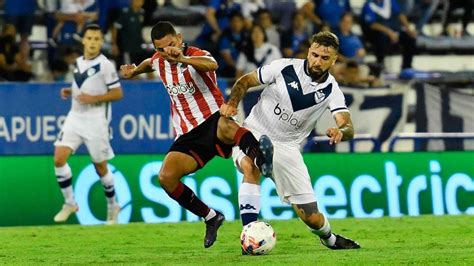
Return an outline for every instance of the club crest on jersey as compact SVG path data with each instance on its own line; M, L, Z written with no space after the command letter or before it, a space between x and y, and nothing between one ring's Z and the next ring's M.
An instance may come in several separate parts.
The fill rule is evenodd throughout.
M87 70L87 75L90 76L94 75L96 72L97 71L93 68L91 68Z
M172 95L187 94L185 93L193 94L196 90L193 83L192 82L188 82L188 83L167 84L165 86L169 94Z

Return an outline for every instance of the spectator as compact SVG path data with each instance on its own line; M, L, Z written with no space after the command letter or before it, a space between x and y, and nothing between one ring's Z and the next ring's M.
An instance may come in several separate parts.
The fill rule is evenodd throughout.
M274 0L265 0L266 9L270 10L273 19L278 22L278 30L281 32L285 32L290 30L292 26L292 22L294 14L295 14L297 9L295 0L276 1Z
M337 80L339 84L348 86L363 87L372 87L381 86L382 84L379 78L369 74L369 69L364 65L359 65L356 61L350 60L343 63L336 64L332 67L331 72Z
M131 0L97 0L98 4L98 12L99 10L98 16L97 23L101 28L104 33L107 33L109 29L113 26L113 24L118 18L122 9L127 8L131 5Z
M415 17L417 17L415 25L416 25L416 29L419 34L423 34L423 26L428 23L431 18L437 9L440 3L443 2L443 5L446 7L448 0L423 0L419 1L411 0L404 0L399 2L405 7L403 9L406 14Z
M339 52L338 61L344 62L348 60L353 60L360 63L363 62L366 54L366 52L361 41L358 36L352 33L353 21L353 15L349 12L342 15L339 25L339 30L335 31L339 39Z
M244 18L240 12L234 12L230 17L230 27L223 32L220 39L218 44L220 57L219 62L218 74L223 77L234 78L236 74L236 64L237 58L239 54L243 50L245 38L244 22Z
M81 1L69 0L62 0L61 3L59 12L55 15L57 23L53 31L53 38L59 42L59 45L77 45L82 39L80 36L83 28L86 24L94 22L98 19L98 6L95 0L85 0Z
M245 21L245 27L246 29L250 29L252 27L253 23L253 15L257 13L258 10L263 9L265 8L265 4L263 0L242 0L241 5L241 11Z
M401 47L402 57L402 69L411 68L413 58L416 48L416 32L410 28L408 19L402 12L396 0L367 0L363 7L361 15L361 24L365 39L369 41L376 57L378 64L383 65L385 56L392 50L395 45Z
M4 10L5 14L5 23L13 25L15 27L21 38L20 47L20 52L25 59L29 59L30 48L28 39L31 34L32 28L34 21L34 15L37 8L37 0L23 0L19 3L18 1L14 0L5 0Z
M293 21L292 28L286 32L281 35L281 47L283 56L287 58L291 57L295 57L295 55L298 51L301 43L309 39L311 35L311 31L309 30L309 26L308 22L305 18L302 13L295 13L293 17Z
M72 82L73 78L73 74L74 64L76 60L81 54L80 48L72 46L60 46L57 50L57 52L50 65L52 77L54 81Z
M351 12L351 8L349 0L311 0L306 2L300 10L305 16L311 20L318 30L321 30L323 24L328 24L332 32L338 29L340 20L343 14L347 12Z
M268 9L260 9L256 12L255 16L256 16L255 22L259 25L265 29L265 33L268 39L268 42L276 46L276 47L280 47L280 33L279 33L277 28L273 23L271 15Z
M32 76L31 66L28 61L20 51L20 47L15 41L17 32L15 27L10 24L6 24L3 28L2 35L0 39L0 79L11 81L27 81L31 79L33 75Z
M147 53L143 48L144 42L142 34L143 12L142 7L144 3L144 0L130 0L130 7L124 8L121 10L118 18L113 25L111 33L112 33L112 55L119 60L117 65L139 63L149 57Z
M447 7L445 7L445 11L443 15L442 21L443 29L443 35L449 36L448 31L448 25L451 21L453 11L458 8L463 8L462 27L460 34L462 36L468 34L466 30L468 25L472 18L472 14L474 6L474 0L446 0Z
M211 0L207 7L205 15L206 21L201 32L195 41L196 45L202 49L207 50L213 54L217 51L216 45L219 38L223 31L229 27L230 21L230 14L241 11L241 6L238 4L233 2L233 0Z
M250 31L249 41L246 42L247 44L244 49L239 55L237 60L237 64L236 79L240 77L244 74L252 71L264 65L268 64L274 60L282 58L281 51L280 53L279 48L268 42L266 36L264 29L258 25L253 25Z

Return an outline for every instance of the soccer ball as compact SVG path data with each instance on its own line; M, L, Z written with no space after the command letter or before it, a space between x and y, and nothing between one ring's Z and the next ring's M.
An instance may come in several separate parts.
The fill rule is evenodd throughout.
M274 247L276 243L276 236L274 231L271 225L265 222L261 221L255 221L246 225L243 229L241 235L241 244L243 251L251 255L261 255L269 253Z

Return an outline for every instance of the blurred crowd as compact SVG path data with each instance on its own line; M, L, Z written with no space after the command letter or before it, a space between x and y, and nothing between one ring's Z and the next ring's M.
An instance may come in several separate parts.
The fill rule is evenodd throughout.
M188 43L210 51L219 63L218 75L222 78L235 79L247 72L281 57L306 58L309 37L318 31L329 30L339 36L340 46L338 64L331 69L341 84L366 87L380 85L379 75L384 71L384 58L394 52L402 57L401 70L412 68L412 62L416 52L416 36L424 34L423 26L431 20L436 12L441 15L442 34L449 35L448 26L453 20L452 10L462 10L460 36L469 34L466 29L472 18L474 0L364 0L361 10L354 11L349 0L234 0L184 0L186 7L201 7L203 20L201 31ZM164 8L179 10L174 0L0 0L3 16L1 23L0 60L0 80L15 81L27 81L36 79L31 63L33 49L42 49L46 51L49 80L60 81L70 81L70 70L76 58L81 55L81 31L87 23L98 23L108 37L104 53L116 62L117 67L124 63L138 63L153 54L153 47L145 42L142 32L145 27L151 26L159 19L155 15L157 10ZM47 42L42 46L28 40L34 23L46 26ZM353 25L359 23L361 34L353 34ZM368 53L373 54L376 60L369 63L366 57ZM149 79L155 78L150 74Z

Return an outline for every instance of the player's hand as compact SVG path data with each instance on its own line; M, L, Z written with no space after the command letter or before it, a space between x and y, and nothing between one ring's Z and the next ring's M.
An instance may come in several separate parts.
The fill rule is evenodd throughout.
M62 88L60 92L60 95L63 100L69 99L67 98L70 97L72 93L72 89L70 88Z
M237 115L238 111L239 110L235 107L225 103L223 104L222 104L220 108L220 112L221 116L226 117L231 117Z
M168 47L163 48L163 52L161 52L161 54L165 60L166 60L173 63L176 62L180 62L180 61L183 57L183 52L180 48L172 46L168 46Z
M120 70L123 77L127 79L132 78L134 75L133 71L135 70L136 66L135 64L125 64L120 67Z
M395 44L399 42L399 36L398 32L390 31L389 35L388 33L389 40L390 38L391 43Z
M327 136L330 138L329 144L331 145L336 144L340 142L341 142L343 135L342 131L339 128L333 127L329 128L328 128L326 132Z
M83 93L82 93L77 96L76 95L76 100L82 104L93 104L98 102L98 101L97 97L89 94Z

